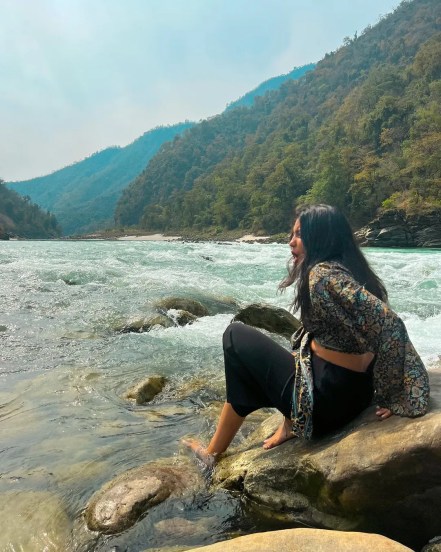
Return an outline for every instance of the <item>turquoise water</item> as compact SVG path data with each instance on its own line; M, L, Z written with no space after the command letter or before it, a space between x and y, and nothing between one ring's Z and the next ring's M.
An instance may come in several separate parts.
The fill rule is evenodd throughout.
M172 296L189 296L213 306L218 300L245 305L252 302L264 302L288 308L293 293L277 294L277 284L283 278L289 253L287 246L237 243L126 242L87 241L69 242L0 242L0 346L0 550L109 550L118 545L123 550L146 550L181 544L201 545L250 528L250 521L242 517L240 501L224 494L204 495L145 517L135 527L116 537L100 537L85 530L81 514L86 502L96 489L119 473L154 459L176 457L184 453L177 443L182 436L193 433L207 439L213 427L217 406L223 400L223 375L221 337L233 314L226 312L203 317L190 326L155 330L142 334L121 334L116 330L134 318L153 316L155 300ZM366 249L367 257L387 285L392 306L403 318L416 348L428 366L440 360L439 335L441 328L441 251ZM161 398L147 407L137 407L122 398L129 387L150 374L162 373L170 380ZM202 531L190 537L165 531L159 515L166 519L178 517L198 522Z

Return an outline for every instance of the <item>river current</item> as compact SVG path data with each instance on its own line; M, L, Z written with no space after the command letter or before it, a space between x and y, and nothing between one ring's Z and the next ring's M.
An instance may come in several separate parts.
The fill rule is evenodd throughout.
M142 551L177 546L197 546L256 529L256 521L245 515L239 499L225 493L203 494L190 501L178 501L160 514L150 513L129 530L109 538L87 532L81 514L92 493L116 475L151 460L188 454L179 446L179 438L192 434L206 440L212 431L215 416L211 405L222 404L224 389L221 336L233 316L217 305L234 301L241 306L258 301L288 308L293 293L277 294L277 283L283 278L289 254L288 246L277 244L155 242L149 241L0 241L0 550ZM441 251L365 249L367 257L388 288L391 306L403 317L413 343L429 368L440 359L441 307ZM212 314L184 327L156 328L147 333L121 333L117 330L135 318L154 316L156 300L171 297L191 297L211 306ZM126 389L152 373L164 375L169 380L163 393L148 406L137 406L123 398ZM180 532L175 522L160 523L165 519L197 521L198 531Z

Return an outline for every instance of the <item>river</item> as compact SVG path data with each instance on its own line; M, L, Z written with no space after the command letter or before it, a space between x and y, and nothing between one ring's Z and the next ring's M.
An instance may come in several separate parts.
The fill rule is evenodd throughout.
M223 493L203 494L191 501L177 501L160 515L166 519L183 519L199 522L200 532L183 535L171 523L168 529L154 511L126 532L112 537L98 536L86 531L81 514L89 498L101 485L123 471L158 458L167 458L187 454L179 445L179 438L192 434L207 439L213 429L214 419L211 404L220 404L224 393L221 337L233 314L217 309L218 303L235 301L241 306L258 301L288 308L293 293L277 294L277 283L284 277L289 248L280 244L93 241L0 241L0 508L0 550L138 551L183 545L201 545L255 529L238 498ZM441 250L414 250L365 249L367 257L388 288L391 306L403 317L412 341L428 367L439 361L441 324ZM133 319L155 314L154 302L170 296L192 297L210 306L213 313L185 327L159 328L143 334L117 332L118 328ZM148 375L160 373L169 379L164 392L149 406L136 406L123 398L125 390Z

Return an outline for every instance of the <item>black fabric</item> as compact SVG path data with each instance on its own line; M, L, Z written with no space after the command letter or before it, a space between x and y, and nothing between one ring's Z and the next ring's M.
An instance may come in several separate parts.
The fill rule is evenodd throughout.
M313 353L312 362L314 385L313 428L313 436L320 436L347 424L369 406L372 401L374 392L373 381L373 361L366 372L358 372L327 362Z
M275 407L286 417L291 418L291 411L294 371L294 358L291 353L258 330L241 323L231 323L224 333L223 342L225 363L226 389L227 402L231 404L236 413L243 417L260 408L267 407Z
M291 417L294 384L295 364L293 354L258 330L241 323L231 323L225 331L223 338L227 399L237 414L243 417L260 408L267 407L275 407L287 418ZM371 403L373 395L373 361L365 373L356 372L330 363L313 354L312 361L314 384L313 435L319 436L339 428L353 419Z

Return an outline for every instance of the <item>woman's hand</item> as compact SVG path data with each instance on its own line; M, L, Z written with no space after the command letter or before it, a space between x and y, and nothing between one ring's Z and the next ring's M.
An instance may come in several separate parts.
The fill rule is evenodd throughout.
M383 420L389 418L391 415L392 417L392 412L388 409L387 408L377 407L376 414L380 420Z

